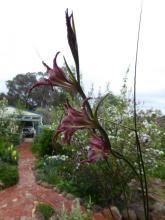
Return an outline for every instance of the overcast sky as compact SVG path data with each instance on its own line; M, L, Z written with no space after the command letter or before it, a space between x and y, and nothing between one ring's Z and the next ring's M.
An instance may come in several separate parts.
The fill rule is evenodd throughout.
M82 0L13 0L0 0L0 92L5 91L5 81L11 79L16 75L20 73L45 71L40 59L37 55L36 48L39 52L41 57L47 64L52 65L52 61L56 52L61 50L61 54L66 56L69 63L74 64L67 43L65 20L65 12L66 8L73 10L75 19L79 47L81 72L83 73L83 80L86 91L90 88L93 82L96 94L99 89L104 93L107 82L110 82L110 88L114 93L118 94L122 85L123 78L128 67L130 64L130 71L128 75L128 85L129 89L133 86L132 82L134 71L134 65L138 24L141 0ZM165 20L165 0L144 0L139 49L139 53L137 73L137 82L138 100L145 103L145 106L162 109L165 113ZM63 60L60 55L57 62L62 66Z

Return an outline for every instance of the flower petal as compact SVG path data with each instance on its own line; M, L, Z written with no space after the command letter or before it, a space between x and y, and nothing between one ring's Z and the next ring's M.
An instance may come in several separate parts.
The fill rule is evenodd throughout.
M96 125L94 120L90 119L90 118L87 111L81 110L83 111L79 111L74 108L69 104L68 99L64 105L65 106L65 110L67 114L62 121L57 130L55 134L56 140L57 138L57 137L60 133L64 133L64 142L70 143L71 138L76 131L80 129L89 129L96 128Z
M35 88L41 86L51 86L53 91L53 86L50 80L48 79L42 78L44 79L41 79L38 81L29 89L29 93Z

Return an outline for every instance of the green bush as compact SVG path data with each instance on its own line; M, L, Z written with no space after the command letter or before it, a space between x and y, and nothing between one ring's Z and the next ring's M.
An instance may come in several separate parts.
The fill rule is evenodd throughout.
M66 161L53 160L48 162L46 156L42 161L38 167L38 173L40 179L55 185L62 190L69 192L88 201L90 196L93 203L98 204L101 206L106 206L110 204L114 204L120 207L120 205L126 203L122 201L127 197L128 203L131 201L131 194L133 198L132 188L129 188L129 184L132 179L138 180L136 174L128 165L125 161L117 159L111 153L108 159L109 166L105 161L99 161L95 164L81 164L80 161L86 159L88 154L90 133L80 130L73 135L72 141L70 146L64 145L62 146L57 144L54 149L54 153L59 155L63 154L69 157ZM117 97L110 96L106 98L98 110L98 117L99 121L107 133L112 145L112 149L118 153L122 154L132 165L138 173L138 163L137 151L135 143L135 132L133 131L134 125L132 115L133 108L132 104L122 93L121 96ZM157 122L157 120L161 113L154 111L140 111L138 108L137 115L139 138L141 145L143 158L146 171L148 176L152 175L165 180L165 169L163 155L165 155L164 147L165 133L164 128L161 128ZM92 104L95 109L96 105L99 100Z
M8 102L6 98L2 98L4 99L0 99L0 137L3 137L3 139L15 145L18 145L20 141L19 126L19 122L13 119L15 116L11 114L12 115L8 115L8 117L6 117L6 109L8 105Z
M7 146L6 141L4 139L0 138L0 156L1 160L4 154L5 150L5 149Z
M5 112L8 105L7 101L6 99L2 99L1 101L0 99L0 180L4 185L6 187L11 186L17 183L19 178L18 169L17 162L18 164L18 154L15 146L19 143L18 123L14 120L12 115L9 116L11 117L5 117Z
M64 150L63 149L61 144L57 143L52 144L54 143L52 141L54 130L47 128L45 128L41 134L36 138L32 146L32 152L38 156L40 157L44 157L45 155L62 154Z
M52 206L48 204L44 203L39 203L36 208L36 211L40 213L43 217L45 220L47 220L54 214L54 210Z
M3 139L1 137L0 142L0 161L6 162L12 164L17 164L18 160L18 154L15 147L11 144L7 142Z
M58 211L58 213L59 219L66 220L93 220L91 209L90 211L88 208L86 212L82 212L81 209L80 204L77 200L77 204L76 202L75 208L74 206L70 212L69 212L65 209L64 204L60 211Z
M12 143L16 146L20 144L20 133L14 133L12 134L11 134L10 138Z
M52 138L53 134L53 130L51 130L47 128L45 128L41 134L36 138L32 146L32 152L40 157L42 157L46 155L52 155L53 151Z
M38 162L36 166L37 168L37 173L38 179L43 180L41 181L47 182L51 184L57 184L61 181L61 177L57 174L60 172L61 169L61 173L64 166L64 161L56 159L57 156L49 156L51 157L46 156ZM58 166L58 170L57 168Z
M2 181L4 183L5 187L11 186L17 183L19 179L19 177L18 170L16 165L12 165L7 163L0 163L0 181Z
M123 170L121 174L119 171L117 161L113 161L109 160L111 167L111 171L107 169L107 164L103 161L101 161L96 164L88 164L90 165L80 164L75 162L73 157L69 157L64 155L57 155L53 156L45 157L37 163L37 175L38 179L44 182L47 182L56 186L63 191L71 193L78 197L84 198L84 201L88 202L90 197L93 203L97 204L101 206L107 206L110 202L114 202L118 203L120 197L122 193L123 186L125 186L125 190L127 190L127 183L132 179L131 172L127 169Z
M158 165L154 170L152 174L152 176L159 178L163 180L165 180L165 156L164 156L163 155L162 160L159 161Z
M157 167L159 168L155 168L157 169L153 172L153 176L159 178L163 180L165 180L165 165L163 164L160 166Z
M67 209L66 211L64 204L60 209L54 209L51 205L44 203L40 203L36 206L36 210L45 220L49 220L53 215L53 219L66 220L93 220L91 209L87 208L86 212L82 212L81 210L80 203L77 201L74 207L73 206L69 213Z

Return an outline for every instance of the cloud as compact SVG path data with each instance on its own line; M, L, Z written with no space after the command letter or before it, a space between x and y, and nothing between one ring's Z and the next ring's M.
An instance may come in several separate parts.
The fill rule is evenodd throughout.
M53 58L56 52L60 50L67 59L68 63L73 65L73 60L67 44L66 28L65 23L65 8L73 9L74 13L80 55L80 65L83 75L83 81L86 89L90 88L93 82L97 91L101 87L104 92L107 83L110 82L110 89L116 93L120 91L125 73L130 63L131 67L128 80L129 88L133 86L133 81L137 31L139 17L140 1L134 0L121 0L111 1L107 0L103 1L97 0L85 1L70 0L72 1L63 0L59 1L51 0L14 0L1 1L0 14L0 26L1 30L0 41L0 61L1 59L0 71L1 91L4 91L4 85L6 80L13 78L16 74L30 72L46 71L42 65L41 62L34 49L35 46L46 63L52 65ZM165 16L164 12L165 2L160 0L146 0L144 3L139 49L137 76L137 91L142 93L146 102L164 108L163 95L165 94L163 89L165 80L165 64L164 60L165 54L165 32L163 28L164 24ZM61 66L63 63L63 59L59 57L58 61ZM157 94L156 99L151 93Z
M164 114L165 112L165 89L161 90L160 90L156 92L144 93L138 93L138 96L137 94L138 100L139 100L144 103L145 104L143 104L145 108L149 108L158 109L162 111Z

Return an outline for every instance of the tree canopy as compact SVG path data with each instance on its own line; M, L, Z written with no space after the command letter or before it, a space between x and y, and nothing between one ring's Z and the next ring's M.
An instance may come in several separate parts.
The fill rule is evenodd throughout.
M46 87L42 86L36 89L34 88L29 96L29 90L34 84L37 80L46 76L46 73L39 72L35 73L31 73L29 72L25 74L19 74L15 76L12 80L8 80L6 83L8 91L6 95L2 94L1 92L0 96L4 97L5 95L8 100L9 105L16 106L18 102L20 102L30 108L40 107L44 108L45 107L54 106L58 105L61 101L63 101L65 96L64 92L60 89L56 88L52 89L51 87Z

